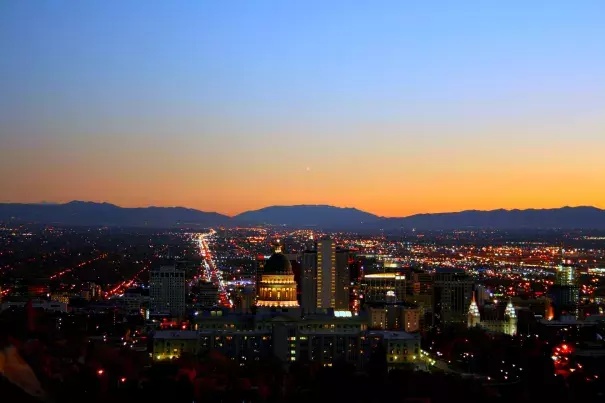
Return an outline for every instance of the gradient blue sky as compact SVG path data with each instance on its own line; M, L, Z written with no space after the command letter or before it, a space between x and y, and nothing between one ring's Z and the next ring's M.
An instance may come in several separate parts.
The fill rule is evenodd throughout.
M0 2L0 201L22 202L83 200L108 201L127 206L180 205L231 214L272 204L316 203L353 206L387 216L468 209L547 207L584 204L605 207L605 1L205 1L5 1Z

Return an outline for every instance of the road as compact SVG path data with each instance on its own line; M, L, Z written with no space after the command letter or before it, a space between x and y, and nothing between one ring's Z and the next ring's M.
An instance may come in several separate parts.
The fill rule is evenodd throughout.
M121 295L138 281L138 276L148 270L148 267L146 266L136 273L132 278L125 280L118 284L112 289L104 293L104 298L108 299L117 295Z
M108 253L104 253L94 258L90 259L79 264L74 267L62 270L50 276L51 280L62 277L62 276L87 265L97 261L108 257Z
M213 259L211 250L208 243L208 239L217 232L212 229L207 233L197 235L197 240L200 252L200 255L203 259L203 267L200 274L205 280L211 282L218 287L219 295L219 305L225 307L232 307L233 303L229 296L229 293L226 286L226 283L223 278L221 270L217 267Z

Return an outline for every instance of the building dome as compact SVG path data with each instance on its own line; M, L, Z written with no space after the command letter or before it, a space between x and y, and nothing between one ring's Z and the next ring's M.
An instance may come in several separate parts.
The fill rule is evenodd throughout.
M298 307L297 294L297 287L291 265L287 257L280 253L274 253L266 262L263 269L261 280L257 285L257 307L291 308Z
M293 275L292 267L290 262L286 256L280 253L274 253L268 260L265 264L263 271L263 275Z

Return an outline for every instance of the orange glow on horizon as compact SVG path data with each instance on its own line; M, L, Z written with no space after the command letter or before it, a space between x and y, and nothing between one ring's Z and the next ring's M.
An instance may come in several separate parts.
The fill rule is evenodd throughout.
M461 140L446 145L429 143L403 144L384 141L369 142L365 148L357 144L335 148L329 159L323 150L309 153L307 160L300 161L295 157L305 150L293 144L270 144L252 154L246 149L221 150L205 149L198 155L195 147L174 153L156 147L140 150L129 144L124 146L130 152L106 150L96 143L82 151L65 151L52 144L41 144L40 149L22 148L6 154L2 164L20 167L11 174L0 177L0 187L4 190L1 202L67 202L72 200L105 201L124 207L179 206L231 215L272 205L327 204L342 207L353 207L381 216L406 216L419 213L453 212L472 209L483 210L499 209L552 208L567 206L591 206L605 208L605 160L598 145L587 147L582 143L523 143L520 136L506 141L493 139L477 144Z

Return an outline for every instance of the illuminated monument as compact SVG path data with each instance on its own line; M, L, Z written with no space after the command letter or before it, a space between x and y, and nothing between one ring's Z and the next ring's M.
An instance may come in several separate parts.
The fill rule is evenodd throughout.
M257 288L257 292L258 298L256 303L257 307L272 307L297 308L299 305L297 299L297 288L291 264L287 257L281 253L277 252L272 255L266 262L264 266L260 282Z

